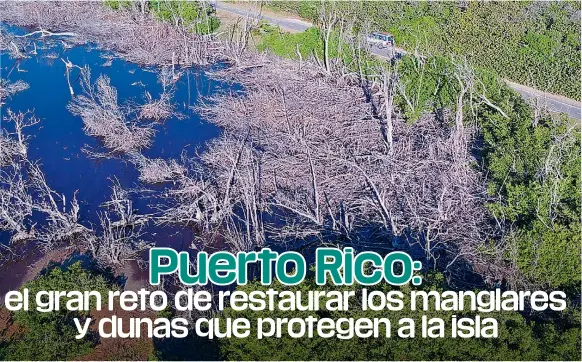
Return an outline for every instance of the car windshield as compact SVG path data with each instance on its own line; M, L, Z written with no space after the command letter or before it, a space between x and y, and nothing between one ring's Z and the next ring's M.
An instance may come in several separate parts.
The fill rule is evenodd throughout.
M377 33L374 33L370 36L372 37L379 40L386 41L391 41L391 36L386 35Z

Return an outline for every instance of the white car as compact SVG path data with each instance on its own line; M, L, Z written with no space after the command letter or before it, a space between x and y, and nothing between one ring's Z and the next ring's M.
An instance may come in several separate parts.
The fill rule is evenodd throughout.
M381 49L389 47L394 47L395 44L393 36L391 34L383 32L373 32L367 36L367 41L371 44Z

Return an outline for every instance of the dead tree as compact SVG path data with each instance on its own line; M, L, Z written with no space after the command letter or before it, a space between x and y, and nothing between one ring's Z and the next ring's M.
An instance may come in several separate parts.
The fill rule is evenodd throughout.
M222 39L221 45L223 49L223 53L225 57L236 66L241 66L243 63L248 65L248 59L244 59L249 57L248 50L252 29L258 25L258 20L254 19L250 19L248 15L244 17L239 17L234 24L228 26L226 32L220 35Z
M31 193L32 186L29 179L35 175L26 171L27 159L27 144L28 138L24 133L24 129L40 122L30 112L22 113L14 113L7 109L7 115L4 119L14 125L15 132L10 133L2 128L0 136L0 198L1 202L0 213L0 229L12 233L11 244L32 239L35 235L34 227L29 221L35 206Z
M49 187L44 175L39 166L26 160L18 162L14 161L7 171L3 171L0 177L0 197L3 201L0 210L0 224L3 230L9 231L12 235L11 242L20 242L34 239L38 246L45 250L51 250L65 243L72 243L91 231L79 223L79 206L74 193L72 199L68 204L64 194L57 193ZM43 216L44 222L40 224L33 224L31 219L33 211Z
M4 120L14 126L14 132L9 132L4 129L0 130L0 166L9 166L16 162L17 163L27 159L28 141L29 137L25 134L24 129L35 125L39 123L39 120L29 111L15 113L8 109L4 118Z
M396 86L389 73L380 77L372 94L380 114L374 112L364 100L359 85L325 75L309 62L298 71L293 62L269 58L261 70L225 71L224 75L246 88L244 94L229 93L216 97L199 110L224 130L223 136L208 145L207 151L197 158L183 164L185 171L175 180L160 222L195 225L216 240L216 235L240 251L261 245L268 240L292 243L332 235L341 236L355 242L370 238L391 239L396 235L408 238L409 243L420 245L430 260L436 260L441 251L468 250L482 239L481 231L486 216L482 204L484 189L467 153L465 158L453 158L455 129L433 115L427 114L414 124L408 124L394 112L387 112ZM379 115L385 124L377 124ZM449 111L444 119L451 120Z
M158 99L154 99L149 92L145 91L145 104L137 106L139 114L138 118L142 120L150 120L156 122L163 122L172 117L178 118L182 118L182 116L176 112L173 102L172 102L175 91L175 83L182 73L177 73L168 67L163 67L160 71L158 77L159 82L162 86L162 92Z
M149 219L149 215L138 215L134 209L127 192L114 180L111 200L102 205L107 210L100 214L101 232L97 232L90 227L80 224L80 206L77 200L77 192L73 193L70 199L50 187L43 172L38 164L28 160L26 151L28 138L22 130L39 122L33 115L20 113L16 114L9 111L7 117L15 126L16 131L12 133L5 132L0 139L2 152L2 167L0 171L0 230L8 232L11 236L8 248L17 243L33 242L44 251L74 245L82 249L89 248L99 262L109 265L117 264L134 257L148 246L141 238L141 229ZM13 152L7 152L6 148L10 145Z
M99 213L100 227L100 234L90 236L86 238L86 244L98 262L106 266L115 265L120 265L129 260L133 260L139 257L140 253L152 246L151 244L143 240L143 228L149 221L149 215L141 215L137 214L128 192L121 187L117 179L113 179L111 189L112 194L110 200L101 206L107 210Z
M323 33L322 38L324 46L324 64L325 70L328 74L332 71L331 67L330 50L331 35L333 31L335 26L340 19L338 15L337 6L334 2L330 2L325 0L322 0L320 10L320 22Z
M130 160L137 168L140 174L139 179L142 183L149 184L158 184L166 182L177 182L184 177L187 171L186 168L175 160L165 160L160 158L152 159L147 158L141 154L136 153L130 155Z
M18 79L16 82L9 82L8 80L0 78L0 106L2 106L5 100L11 97L18 92L23 91L29 88L28 84Z
M37 242L46 250L49 250L61 243L71 242L89 231L89 229L79 223L79 212L80 208L76 198L76 191L68 204L64 194L60 194L51 189L48 184L43 173L38 165L30 163L27 168L30 186L34 192L34 200L33 209L40 212L45 216L46 224L39 226L39 231L36 235Z
M24 129L38 124L41 121L32 115L31 111L15 113L10 110L7 110L7 114L3 119L8 122L13 124L15 129L14 134L18 150L17 149L18 153L22 158L26 158L27 154L27 143L28 137L24 134Z
M0 230L11 232L10 244L14 244L32 239L35 235L34 226L27 222L32 215L33 207L33 202L32 197L29 193L28 186L20 163L14 162L10 167L3 167L0 171L0 205Z
M382 95L383 101L381 113L384 113L383 121L381 125L381 130L384 141L386 145L386 148L389 154L393 154L393 143L394 123L393 119L394 111L394 99L396 90L397 76L396 71L383 68L381 72L382 80Z
M93 85L91 82L90 68L85 67L81 73L81 83L83 94L77 96L69 103L68 108L73 114L82 117L85 131L88 135L97 137L103 141L104 147L110 150L110 152L123 154L137 152L150 146L155 132L151 124L144 124L136 120L128 120L131 113L123 109L118 102L117 92L115 88L111 86L109 78L101 75ZM153 113L152 106L147 108L150 116L155 115L160 117L160 112Z
M40 2L5 2L0 5L0 20L16 25L38 29L36 34L46 34L48 28L62 36L76 33L74 37L68 37L70 42L75 43L95 42L107 49L115 51L118 56L140 64L170 66L174 57L174 63L187 66L196 65L205 65L221 58L221 48L217 39L213 36L201 35L197 34L179 21L178 27L173 23L160 22L153 14L147 12L146 6L133 6L117 11L97 2L64 2L60 3Z

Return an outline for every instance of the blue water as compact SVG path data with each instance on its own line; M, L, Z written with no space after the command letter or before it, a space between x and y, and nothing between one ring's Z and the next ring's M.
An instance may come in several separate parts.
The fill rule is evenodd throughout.
M97 211L102 210L99 205L110 198L111 177L117 177L124 188L138 187L138 174L134 166L122 158L96 160L88 157L83 148L105 151L98 140L85 134L81 117L73 116L66 108L71 99L65 74L65 65L60 58L67 59L77 66L90 65L92 80L104 74L110 77L112 85L117 88L119 103L130 102L143 103L146 89L155 99L162 90L157 77L158 68L149 69L115 58L110 66L105 66L107 59L102 57L108 54L92 45L79 46L67 49L59 42L46 49L42 49L43 43L39 41L37 45L38 55L28 59L17 61L4 54L0 56L1 77L11 81L22 80L29 84L29 89L18 93L8 100L0 111L4 117L8 108L14 112L31 110L42 122L25 130L30 137L28 158L39 161L50 187L70 200L76 190L81 207L81 222L86 225L97 223ZM156 126L157 130L152 147L142 152L148 157L179 158L184 149L189 155L204 147L205 142L219 135L220 130L200 117L191 107L199 103L201 97L209 96L225 85L208 78L203 68L186 69L177 83L173 101L177 110L186 117L182 119L173 118ZM151 211L148 206L151 200L134 196L134 208L143 213ZM78 70L72 70L71 79L75 94L82 94L78 79ZM2 121L1 127L12 132L12 124ZM1 235L2 241L6 241L6 235Z

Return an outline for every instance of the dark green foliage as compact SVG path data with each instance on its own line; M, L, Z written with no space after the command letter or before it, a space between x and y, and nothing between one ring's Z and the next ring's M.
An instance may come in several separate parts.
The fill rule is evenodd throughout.
M474 118L469 116L469 94L464 98L465 123L477 122L480 136L476 144L476 153L482 156L483 174L487 177L490 200L487 205L491 213L492 223L502 227L501 231L506 247L505 260L515 267L531 282L539 286L555 288L579 288L581 278L580 233L580 185L580 134L575 122L565 117L545 115L535 115L533 109L517 94L500 81L494 74L482 70L475 72L479 91L485 90L484 96L506 113L507 117L475 97L472 102L476 113ZM459 86L454 76L455 68L450 60L439 57L428 57L422 66L418 59L407 57L399 63L398 72L402 88L397 97L397 104L409 120L413 121L424 112L433 112L442 109L455 109Z
M469 58L473 65L495 71L502 77L540 89L563 95L580 100L580 2L540 2L536 1L518 2L492 2L470 1L465 8L454 2L360 1L358 10L353 2L346 2L356 21L370 20L373 30L392 32L398 45L410 51L417 50L423 54L463 56ZM269 6L295 12L309 19L317 20L320 3L309 1L277 1L271 2Z
M579 286L581 269L580 254L580 137L579 130L573 121L566 118L542 116L535 117L531 108L517 95L504 87L500 87L497 91L491 91L491 98L504 109L508 111L509 121L497 114L483 110L479 116L484 145L484 164L489 180L488 190L492 200L489 205L492 215L509 227L507 241L512 246L507 256L529 279L545 286L556 287Z
M69 360L86 354L92 351L95 342L87 339L76 340L75 336L77 333L73 321L69 319L56 321L50 321L41 326L39 325L31 325L22 338L16 341L7 342L5 350L2 354L4 360Z
M450 338L432 339L417 337L413 339L403 339L394 335L390 338L370 338L362 339L355 337L348 340L333 338L326 339L317 337L294 339L285 334L281 339L273 338L256 340L256 319L260 317L267 318L304 318L310 315L335 319L342 318L388 318L395 324L399 318L409 317L420 323L421 312L406 311L407 307L402 312L380 311L362 311L355 298L348 311L335 312L325 311L309 312L251 311L237 312L230 309L225 310L223 317L238 318L248 318L252 325L250 337L243 339L232 338L219 340L221 356L226 359L243 360L495 360L512 360L577 359L580 354L580 338L579 313L566 318L536 322L527 319L517 312L503 312L481 313L482 317L492 317L497 319L499 324L499 337L495 339L454 339ZM297 286L285 287L277 283L272 286L262 286L258 281L238 288L247 292L258 290L265 291L271 287L277 290L305 291L312 290L355 290L358 296L361 291L362 286L343 287L317 286L311 278ZM445 287L442 275L436 274L425 279L422 289L443 291ZM438 317L446 321L455 313L430 311L425 313L429 318ZM392 288L385 284L371 288L386 292ZM411 289L407 286L400 288L406 297Z
M4 346L0 352L0 358L6 360L67 360L82 356L90 352L96 343L95 336L90 336L79 340L75 339L76 329L73 319L86 317L86 313L67 311L65 307L68 299L64 297L61 298L61 311L43 313L36 310L35 305L35 296L38 291L72 290L85 291L98 290L104 297L112 287L102 276L94 275L82 268L79 261L66 268L57 267L33 280L22 285L21 290L29 288L30 310L15 312L13 317L15 322L24 328L24 333L4 342Z

